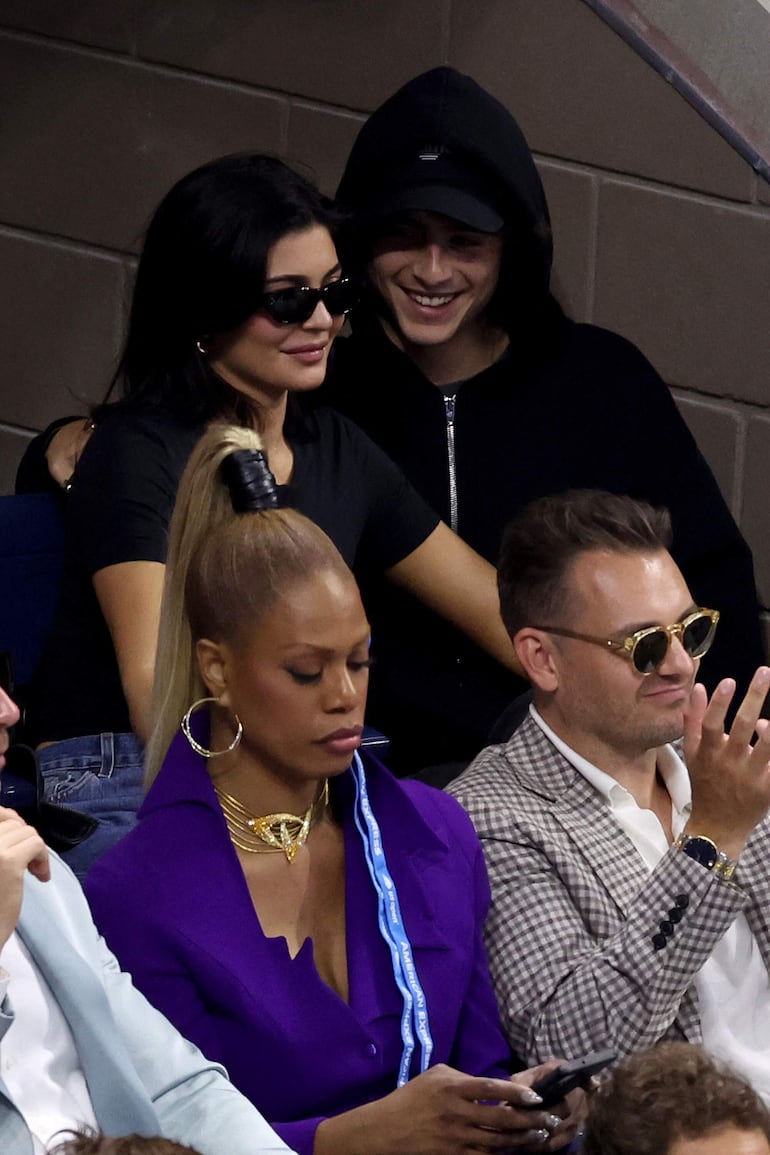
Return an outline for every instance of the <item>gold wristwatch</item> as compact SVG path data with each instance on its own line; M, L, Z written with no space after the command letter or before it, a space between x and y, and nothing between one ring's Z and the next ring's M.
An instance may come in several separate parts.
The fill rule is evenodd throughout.
M682 833L676 840L675 847L681 851L708 870L726 880L731 879L735 873L737 861L730 859L724 852L720 851L713 840L705 836Z

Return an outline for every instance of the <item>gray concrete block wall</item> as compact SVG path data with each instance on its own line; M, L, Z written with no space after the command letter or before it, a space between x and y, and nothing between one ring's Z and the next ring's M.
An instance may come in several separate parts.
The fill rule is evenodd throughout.
M555 284L572 315L614 328L635 341L671 384L678 403L754 549L764 604L770 606L770 554L765 497L770 434L770 189L688 105L580 0L357 0L87 0L0 0L0 144L4 178L0 185L0 337L5 358L0 399L0 489L8 491L20 451L35 428L103 392L120 346L133 262L143 226L162 193L185 171L213 156L242 149L261 149L285 156L332 192L351 142L365 114L411 75L444 62L469 72L512 108L535 150L552 209L556 249Z

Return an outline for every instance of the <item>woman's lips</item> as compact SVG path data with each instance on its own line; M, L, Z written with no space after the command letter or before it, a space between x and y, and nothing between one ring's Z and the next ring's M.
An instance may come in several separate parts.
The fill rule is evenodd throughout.
M295 348L285 349L284 353L291 356L299 361L303 364L312 365L317 363L323 360L325 356L328 346L326 342L322 344L310 345Z
M316 743L333 753L338 754L352 753L361 745L362 726L356 726L348 728L340 728L321 739Z

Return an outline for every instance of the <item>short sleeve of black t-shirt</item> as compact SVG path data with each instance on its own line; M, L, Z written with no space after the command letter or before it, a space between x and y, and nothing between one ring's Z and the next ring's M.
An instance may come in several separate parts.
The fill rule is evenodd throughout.
M184 425L160 409L139 412L117 411L102 419L81 457L66 505L64 553L61 594L53 624L35 681L28 715L36 740L54 740L103 732L125 732L131 728L112 641L93 588L92 575L107 566L130 561L165 561L169 523L181 474L202 429Z
M181 475L192 450L203 431L201 427L186 426L161 409L111 415L95 431L79 464L70 497L68 524L76 541L82 567L89 576L110 565L131 561L165 562L169 524Z

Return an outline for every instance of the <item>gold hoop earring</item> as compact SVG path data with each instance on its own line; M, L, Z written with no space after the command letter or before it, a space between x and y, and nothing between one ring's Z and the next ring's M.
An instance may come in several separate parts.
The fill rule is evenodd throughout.
M189 744L194 751L205 758L216 757L234 751L240 743L243 732L242 724L237 714L234 715L236 726L236 732L232 742L224 749L216 751L207 749L199 743L193 736L190 729L190 720L194 711L201 706L209 702L219 703L219 698L205 697L194 702L183 716L181 723L182 730Z
M205 342L205 338L200 338L195 341L195 346L197 350L202 356L206 356L208 352L208 349L204 342Z

